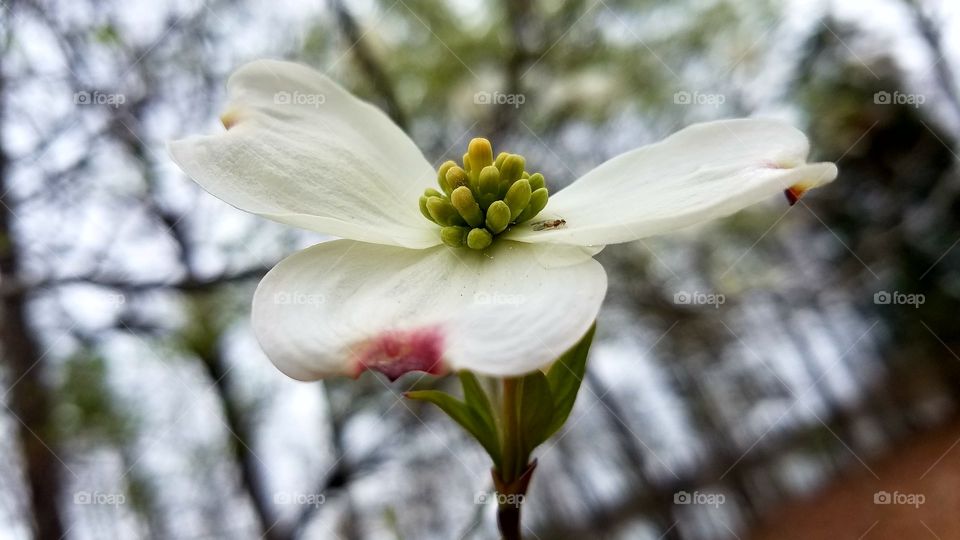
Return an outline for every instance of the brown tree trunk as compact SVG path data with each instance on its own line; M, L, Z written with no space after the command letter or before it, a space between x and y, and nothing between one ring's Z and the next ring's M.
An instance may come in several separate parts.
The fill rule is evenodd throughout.
M27 319L26 306L27 300L25 292L13 286L11 293L0 296L0 352L10 387L5 390L10 410L18 422L18 430L28 485L36 537L42 539L61 539L64 535L59 506L61 491L63 464L54 452L55 443L51 438L51 394L44 381L44 368L39 343ZM12 227L15 216L6 195L0 200L0 283L16 284L19 266L17 241L13 234ZM8 193L7 176L8 161L0 140L0 193ZM4 79L0 73L0 106L2 106ZM0 108L0 123L4 117Z

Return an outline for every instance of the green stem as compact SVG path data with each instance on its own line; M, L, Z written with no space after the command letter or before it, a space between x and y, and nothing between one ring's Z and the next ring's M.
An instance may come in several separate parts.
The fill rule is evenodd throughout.
M498 526L503 540L522 540L520 525L521 508L536 462L528 463L529 456L522 449L522 438L519 421L520 409L519 405L523 391L522 378L504 378L503 383L501 423L502 429L502 470L494 469L493 476L498 496Z
M502 409L503 441L502 455L503 459L503 469L500 473L502 479L507 483L512 482L518 475L521 466L519 452L519 407L518 407L520 379L516 378L504 378L503 382Z

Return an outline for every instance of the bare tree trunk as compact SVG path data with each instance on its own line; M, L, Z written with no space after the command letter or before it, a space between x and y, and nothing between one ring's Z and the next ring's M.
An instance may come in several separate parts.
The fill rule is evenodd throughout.
M43 380L44 368L37 339L27 319L26 307L27 301L26 291L18 290L3 296L0 305L0 351L11 385L7 391L11 406L10 410L16 417L30 494L30 502L37 539L61 539L64 535L59 506L62 483L62 464L52 448L55 444L51 439L51 394ZM5 196L0 202L0 282L13 283L17 281L20 262L18 257L19 246L12 230L15 216ZM8 193L8 158L0 141L0 193ZM4 77L0 73L0 107L3 101ZM0 108L0 122L5 118Z

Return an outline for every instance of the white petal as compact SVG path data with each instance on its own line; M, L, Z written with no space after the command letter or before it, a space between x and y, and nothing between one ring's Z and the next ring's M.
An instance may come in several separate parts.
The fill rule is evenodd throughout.
M243 210L295 226L357 240L421 248L439 244L437 228L419 213L418 199L424 189L435 184L436 173L411 140L380 110L358 99L320 73L298 64L274 61L258 61L242 66L228 81L230 100L222 119L229 130L218 135L187 138L170 144L172 157L187 174L213 195Z
M797 185L804 189L832 181L838 173L833 163L805 163L809 146L804 134L785 123L768 120L741 119L697 124L680 131L658 143L624 153L602 164L550 198L548 205L537 219L510 230L507 238L525 242L552 242L590 246L630 241L725 216Z
M539 368L554 360L579 340L595 319L606 291L606 274L594 259L582 259L577 263L545 266L537 260L534 245L499 241L488 254L439 246L422 251L343 240L322 243L288 257L267 274L256 291L253 308L253 329L263 349L279 370L296 379L308 380L337 375L358 376L364 369L374 369L394 378L407 371L418 370L438 373L462 368L493 376L519 375Z

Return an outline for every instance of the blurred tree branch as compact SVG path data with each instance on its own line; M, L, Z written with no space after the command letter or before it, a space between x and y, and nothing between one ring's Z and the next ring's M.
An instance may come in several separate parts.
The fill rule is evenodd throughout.
M510 47L508 54L503 63L502 69L506 84L505 93L516 96L523 92L521 69L534 57L533 51L528 50L526 45L528 40L524 34L529 31L532 8L531 0L504 0L502 4L509 33ZM505 103L494 105L484 131L492 141L501 141L515 128L518 117L518 112L516 108Z
M272 266L264 265L209 277L200 278L191 275L178 280L134 281L128 277L97 274L57 277L31 282L13 281L0 287L0 296L21 294L33 290L82 284L114 289L124 293L138 293L159 290L167 290L185 292L208 292L227 284L247 281L261 278Z
M375 56L364 40L365 33L361 31L355 19L341 0L330 0L330 5L336 16L341 31L349 44L347 53L352 53L362 71L383 101L389 115L400 128L406 131L409 127L408 120L391 81L385 70Z
M940 24L925 12L919 0L905 0L906 5L913 15L917 29L920 36L930 49L930 53L934 58L934 68L937 74L937 80L953 113L955 122L960 123L960 89L954 72L950 64L949 57L944 47Z
M234 458L240 469L242 482L252 502L253 507L263 528L259 536L265 540L289 540L293 538L291 530L280 520L272 499L269 495L262 467L263 463L250 446L254 442L253 426L248 414L231 392L232 379L231 374L232 368L223 353L222 334L216 332L208 337L211 347L199 347L193 351L198 355L217 391L223 410L224 421L230 435L230 446Z

